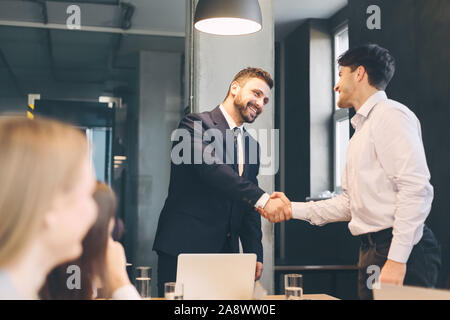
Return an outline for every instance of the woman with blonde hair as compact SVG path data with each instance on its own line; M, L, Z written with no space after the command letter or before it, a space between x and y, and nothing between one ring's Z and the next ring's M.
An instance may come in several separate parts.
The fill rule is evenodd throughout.
M89 164L87 141L82 132L74 128L56 121L41 118L32 120L19 116L7 116L0 118L0 180L2 184L0 191L0 299L37 299L39 290L43 284L47 275L55 266L78 257L82 252L82 240L97 217L97 208L92 196L95 186L95 179Z

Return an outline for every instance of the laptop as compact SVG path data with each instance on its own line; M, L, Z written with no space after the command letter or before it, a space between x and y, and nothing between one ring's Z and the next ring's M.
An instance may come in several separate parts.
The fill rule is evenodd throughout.
M381 284L379 289L373 289L374 300L450 300L450 291L446 290L442 290L427 288L408 286L398 286L390 284Z
M181 254L178 256L177 277L177 284L183 283L185 300L247 300L252 299L255 281L256 254Z

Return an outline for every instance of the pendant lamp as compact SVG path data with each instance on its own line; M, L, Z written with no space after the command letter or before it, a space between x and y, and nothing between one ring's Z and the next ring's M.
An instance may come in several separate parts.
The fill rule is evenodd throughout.
M219 35L243 35L257 32L262 29L262 15L258 0L199 0L196 9L194 19L194 25L197 30L207 33Z

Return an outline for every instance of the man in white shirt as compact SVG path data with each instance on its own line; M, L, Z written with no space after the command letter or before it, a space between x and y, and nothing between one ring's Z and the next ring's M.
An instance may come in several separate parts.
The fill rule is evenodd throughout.
M388 50L373 44L352 49L343 54L338 61L340 66L339 81L333 89L339 93L338 107L343 108L355 108L356 115L350 120L355 132L349 143L346 164L342 177L343 193L329 200L308 203L292 202L293 218L305 220L315 225L323 225L330 222L349 221L349 228L352 234L361 238L359 265L358 293L361 299L372 299L372 270L380 269L379 281L383 283L403 284L432 287L436 284L440 265L440 251L439 246L432 232L424 223L430 211L433 198L433 188L429 181L430 177L422 141L420 123L416 116L405 106L398 102L388 99L384 91L394 74L395 62ZM261 214L273 222L281 221L259 209ZM272 198L282 198L287 204L289 200L281 193L273 193Z

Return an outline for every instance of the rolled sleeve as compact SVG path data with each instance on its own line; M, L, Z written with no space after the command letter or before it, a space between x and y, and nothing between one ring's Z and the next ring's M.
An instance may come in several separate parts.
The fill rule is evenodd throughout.
M388 259L391 260L401 263L407 263L410 254L412 250L413 246L405 245L398 243L397 243L394 238L391 244L388 256Z
M292 202L293 218L306 221L311 224L321 226L331 222L350 221L351 215L349 205L348 196L346 192L328 200L317 201L315 202L311 201L306 203L298 202Z

